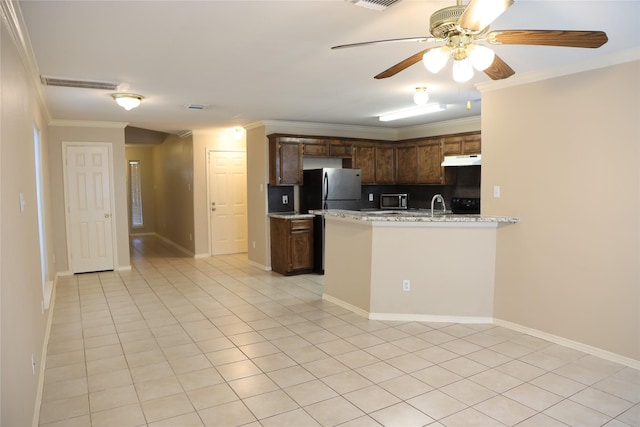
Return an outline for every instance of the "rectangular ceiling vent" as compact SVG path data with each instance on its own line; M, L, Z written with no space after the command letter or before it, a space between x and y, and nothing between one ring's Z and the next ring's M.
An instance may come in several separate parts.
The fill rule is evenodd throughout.
M346 0L358 6L379 11L382 11L402 0Z
M106 90L117 91L118 87L118 83L110 82L91 81L70 79L59 78L47 76L41 76L41 80L42 84L49 86L72 87L78 88Z
M186 104L186 108L190 110L203 110L208 107L206 106L208 105L202 104L190 103L192 104Z

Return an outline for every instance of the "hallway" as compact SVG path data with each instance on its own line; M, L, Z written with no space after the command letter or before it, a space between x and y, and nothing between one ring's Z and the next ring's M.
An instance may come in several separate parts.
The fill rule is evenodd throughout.
M158 238L145 236L131 239L132 272L93 273L62 277L58 281L47 358L40 419L40 427L213 426L427 426L640 426L640 371L495 325L372 321L322 299L322 276L310 275L286 277L248 265L246 254L190 259Z

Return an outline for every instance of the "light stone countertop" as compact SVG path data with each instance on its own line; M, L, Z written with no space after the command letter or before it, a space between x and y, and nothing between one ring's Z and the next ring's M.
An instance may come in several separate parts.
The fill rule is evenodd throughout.
M293 212L278 212L274 213L269 213L268 216L271 217L283 219L303 219L314 218L315 214L310 213L308 214L304 214Z
M310 214L322 215L329 217L345 218L362 221L397 222L453 222L476 223L480 222L487 223L517 223L521 220L517 217L485 216L479 215L443 214L442 213L431 215L430 210L419 210L393 211L385 210L359 211L333 209L329 210L318 210L310 211Z

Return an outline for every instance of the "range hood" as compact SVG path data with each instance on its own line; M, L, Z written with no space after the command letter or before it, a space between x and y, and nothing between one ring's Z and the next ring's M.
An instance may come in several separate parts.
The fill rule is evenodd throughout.
M450 166L477 166L481 165L481 154L475 154L473 155L465 155L445 156L441 166L445 167Z

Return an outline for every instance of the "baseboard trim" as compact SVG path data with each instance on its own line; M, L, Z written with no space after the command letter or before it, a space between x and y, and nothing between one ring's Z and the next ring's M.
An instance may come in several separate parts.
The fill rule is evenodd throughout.
M48 311L42 350L39 367L39 375L36 393L36 397L33 417L32 418L32 427L38 427L43 394L46 363L46 356L48 352L48 344L52 325L53 315L53 311L55 303L55 298L57 287L59 274L57 274L52 284L50 299L47 309Z
M337 298L323 293L322 298L327 301L367 318L373 320L387 321L420 322L438 322L468 324L492 324L503 327L570 348L616 363L636 369L640 370L640 361L615 353L582 343L508 321L491 317L456 316L388 313L372 313L355 306Z
M131 265L127 265L125 266L120 266L116 268L116 271L132 271L132 269Z
M208 258L212 256L211 255L207 253L203 254L197 254L193 257L196 259Z
M195 254L189 250L180 245L165 237L159 234L155 233L155 236L166 243L171 245L182 252L191 257L195 257Z
M271 271L271 268L257 262L250 260L248 260L248 264L251 266L258 268L265 271Z
M606 360L640 370L640 360L633 359L592 346L565 338L542 331L500 319L494 319L493 324L504 327L515 331L520 332L539 338L595 356Z
M369 318L373 320L413 322L411 321L424 322L449 323L474 324L492 324L494 320L490 317L462 316L438 315L403 314L399 313L369 313Z
M366 318L369 318L369 313L362 309L330 295L323 293L322 295L322 299L337 305L341 307L351 311Z

